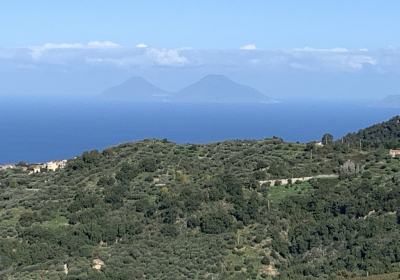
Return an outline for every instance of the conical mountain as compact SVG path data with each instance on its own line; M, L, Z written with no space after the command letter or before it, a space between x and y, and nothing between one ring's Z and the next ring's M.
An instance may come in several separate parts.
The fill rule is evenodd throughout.
M222 75L211 74L206 76L199 81L182 89L169 98L170 101L178 102L203 103L275 103L275 101L260 92L249 86L239 84Z
M400 95L388 95L382 100L370 106L375 107L380 107L385 108L383 107L390 108L400 108Z
M99 96L104 99L116 100L143 101L143 102L150 101L163 101L167 97L172 94L153 85L143 78L138 76L133 76L123 83L114 87L110 87Z

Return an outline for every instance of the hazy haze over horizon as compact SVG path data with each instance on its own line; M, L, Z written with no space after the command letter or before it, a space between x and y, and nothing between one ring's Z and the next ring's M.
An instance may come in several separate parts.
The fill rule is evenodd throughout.
M65 1L55 2L44 0L33 3L18 1L5 3L0 13L0 35L2 39L0 46L0 96L38 95L49 96L96 96L108 88L120 84L132 76L140 76L157 86L173 93L209 74L222 74L241 84L248 85L275 99L300 98L341 98L380 99L390 94L400 94L400 43L397 35L400 31L400 20L396 13L400 8L400 1L386 1L385 5L363 1L320 3L313 1L281 1L277 3L270 1L253 1L249 4L239 1L192 1L157 1L145 2L117 0L112 3Z

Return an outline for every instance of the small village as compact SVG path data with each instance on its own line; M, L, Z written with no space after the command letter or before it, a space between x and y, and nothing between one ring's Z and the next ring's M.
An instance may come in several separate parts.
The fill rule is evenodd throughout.
M63 159L65 160L55 160L47 162L40 164L39 163L29 164L23 162L16 164L8 164L0 165L0 171L3 171L9 169L20 167L24 171L28 172L28 174L33 174L50 171L55 171L55 170L64 168L67 162L67 160Z

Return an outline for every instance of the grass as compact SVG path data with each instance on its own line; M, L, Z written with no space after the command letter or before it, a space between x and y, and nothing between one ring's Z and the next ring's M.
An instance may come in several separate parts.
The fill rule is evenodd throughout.
M60 226L61 225L68 225L68 219L64 216L57 215L55 218L50 221L46 221L42 223L42 226L49 228L56 228Z
M304 181L300 184L285 185L277 186L271 186L267 187L268 189L268 198L272 201L276 202L281 200L282 199L287 196L300 195L305 195L309 193L311 189L311 185L308 181Z
M270 258L272 267L274 261L272 257L270 257L270 248L263 248L263 246L271 241L268 239L263 240L260 244L256 244L249 240L253 239L248 237L252 235L252 231L249 227L245 227L237 232L236 238L239 236L235 243L235 249L229 250L227 255L224 261L224 266L229 269L230 273L240 273L247 270L248 265L252 265L254 267L254 271L258 273L257 279L265 279L269 280L272 279L271 276L267 276L267 278L262 278L261 274L266 272L269 267L270 266L261 264L261 260L264 254ZM236 272L235 266L241 266L241 270ZM237 249L237 241L240 245L239 249Z

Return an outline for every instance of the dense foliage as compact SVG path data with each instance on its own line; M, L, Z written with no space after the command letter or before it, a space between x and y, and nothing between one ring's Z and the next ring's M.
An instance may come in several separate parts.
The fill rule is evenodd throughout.
M278 279L311 279L318 278L341 279L400 271L400 228L398 215L400 206L400 159L389 156L388 148L397 148L400 133L399 116L386 122L347 136L345 141L334 141L330 134L325 134L326 145L287 143L276 137L262 140L232 140L201 145L179 145L165 140L149 139L108 148L103 151L85 151L82 155L70 160L64 169L28 175L23 162L15 168L0 171L0 279ZM357 140L363 134L365 146L350 145L351 139Z
M374 148L377 149L381 148L390 149L395 149L400 147L400 116L396 116L385 122L360 130L356 133L350 133L343 137L343 141L354 147L358 147L360 146L366 150L370 148Z

